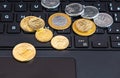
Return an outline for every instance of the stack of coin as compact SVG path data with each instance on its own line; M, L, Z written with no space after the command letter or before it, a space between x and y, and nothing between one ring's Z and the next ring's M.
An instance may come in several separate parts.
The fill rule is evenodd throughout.
M36 54L36 50L34 46L32 44L28 43L19 43L21 44L17 44L13 49L12 53L14 58L19 61L22 62L26 62L30 61L34 58Z
M43 19L41 18L40 18L33 16L28 16L24 18L23 18L20 23L21 28L25 31L28 32L34 32L34 31L44 27L45 25L45 23Z
M51 15L48 20L49 25L54 29L59 30L63 30L68 28L69 26L70 28L71 23L71 19L67 14L61 13L56 13L52 15Z
M96 25L94 24L95 23L90 20L86 19L79 19L75 21L72 26L74 32L79 35L82 36L89 36L93 34L96 30Z

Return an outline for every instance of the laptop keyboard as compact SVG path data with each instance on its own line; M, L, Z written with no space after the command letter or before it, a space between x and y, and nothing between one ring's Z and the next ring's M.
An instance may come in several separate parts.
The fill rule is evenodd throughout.
M41 49L46 50L51 49L52 51L52 48L49 42L47 43L41 43L37 41L34 37L34 33L27 33L22 30L21 29L19 24L21 20L22 19L27 16L33 15L39 17L43 18L46 22L46 27L51 29L54 33L54 35L56 35L60 34L66 36L70 40L70 44L67 50L120 50L120 12L119 14L120 10L120 0L81 0L61 0L61 4L58 8L51 10L46 9L41 6L41 0L0 0L0 49L9 49L13 48L16 44L23 42L28 42L34 45L37 49ZM58 12L64 12L65 6L70 3L74 3L72 2L77 2L82 4L85 5L90 5L94 6L98 8L100 12L106 12L110 14L113 18L114 19L114 23L111 27L102 29L103 28L97 28L96 32L92 36L86 37L79 36L77 35L73 32L71 27L65 30L60 30L62 31L55 30L49 27L48 23L48 19L51 14ZM78 16L80 17L72 17L72 19L73 21L82 17Z

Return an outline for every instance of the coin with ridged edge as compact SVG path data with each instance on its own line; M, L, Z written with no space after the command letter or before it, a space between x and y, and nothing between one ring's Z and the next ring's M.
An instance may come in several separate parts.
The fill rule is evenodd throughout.
M33 30L37 30L44 27L45 25L45 21L41 18L35 17L31 19L30 19L28 23L28 24Z
M73 31L77 34L81 36L89 36L95 33L96 29L96 26L93 21L86 19L79 19L75 21L72 26Z
M37 31L35 34L36 39L41 42L47 42L51 40L53 36L53 32L49 29L45 28L42 28L38 30Z
M35 30L30 27L28 23L31 19L36 18L35 16L28 16L24 18L23 18L20 23L20 25L21 29L27 32L35 32Z
M19 43L21 44L17 44L13 49L12 53L14 58L19 61L22 62L26 62L30 61L34 58L36 54L36 50L34 46L32 44L28 43Z
M69 28L71 24L71 19L67 14L63 13L56 13L52 15L51 15L48 20L48 22L51 28L52 27L54 29L59 30L63 30Z
M60 35L58 35L54 37L53 38L51 41L51 43L52 47L58 50L62 50L66 49L69 45L69 41L67 37Z

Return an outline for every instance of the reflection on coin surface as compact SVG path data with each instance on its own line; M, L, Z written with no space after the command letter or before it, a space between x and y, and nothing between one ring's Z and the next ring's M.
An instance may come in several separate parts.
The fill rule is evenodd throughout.
M69 26L70 28L71 23L71 19L67 14L61 13L56 13L52 15L51 15L48 20L49 25L54 29L59 30L63 30L68 28Z
M46 28L42 28L38 30L37 31L35 34L36 39L41 42L47 42L51 40L53 36L53 32L50 30Z
M32 44L28 43L21 43L17 45L13 48L13 49L12 53L14 58L19 61L24 62L30 61L31 60L35 57L36 53L36 49L35 48Z
M41 0L41 5L46 8L51 9L57 8L60 4L60 0Z
M74 32L79 35L82 36L89 36L93 34L96 30L96 25L94 24L95 23L90 20L86 19L79 19L75 21L72 26Z
M69 45L69 41L67 37L60 35L53 37L52 41L51 39L51 44L53 47L54 48L58 50L62 50L66 49Z
M112 16L106 13L99 13L99 14L94 20L95 24L100 27L109 27L113 24L113 20Z
M24 18L23 18L20 23L20 26L24 31L29 32L34 32L34 31L31 27L30 28L28 24L29 20L33 19L34 18L36 17L34 16L28 16Z
M28 24L32 29L37 30L44 27L45 25L45 23L43 19L41 18L35 17L31 19L30 19L28 23Z
M82 5L78 3L72 3L68 5L67 5L65 9L65 13L69 15L70 16L77 16L81 15L84 11L84 9L83 5Z
M99 12L99 11L96 7L92 6L85 6L84 11L85 12L81 15L83 18L92 19L98 16Z

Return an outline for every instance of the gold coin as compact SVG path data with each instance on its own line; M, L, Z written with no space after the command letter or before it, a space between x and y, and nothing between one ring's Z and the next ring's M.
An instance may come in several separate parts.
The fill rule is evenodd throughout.
M52 15L51 15L48 20L49 25L54 29L59 30L63 30L68 28L69 26L70 28L71 23L71 19L67 14L61 13L56 13Z
M35 17L31 19L30 19L28 23L28 24L32 29L37 30L45 26L45 21L41 18Z
M50 30L46 28L42 28L38 30L37 31L35 34L36 39L41 42L47 42L51 40L53 36L53 32Z
M35 57L36 53L36 51L35 47L31 44L27 43L21 43L17 45L13 48L13 49L12 53L14 58L19 61L24 62L26 62L31 60Z
M53 37L53 40L52 38L51 43L52 47L58 50L62 50L66 49L69 45L69 41L67 37L60 35Z
M20 26L24 31L29 32L34 32L34 28L33 30L28 24L29 20L33 19L34 18L36 17L34 16L28 16L24 18L23 18L20 23Z
M79 35L82 36L89 36L93 34L94 32L95 34L96 28L96 27L95 23L90 20L86 19L79 19L75 21L72 26L74 32Z

